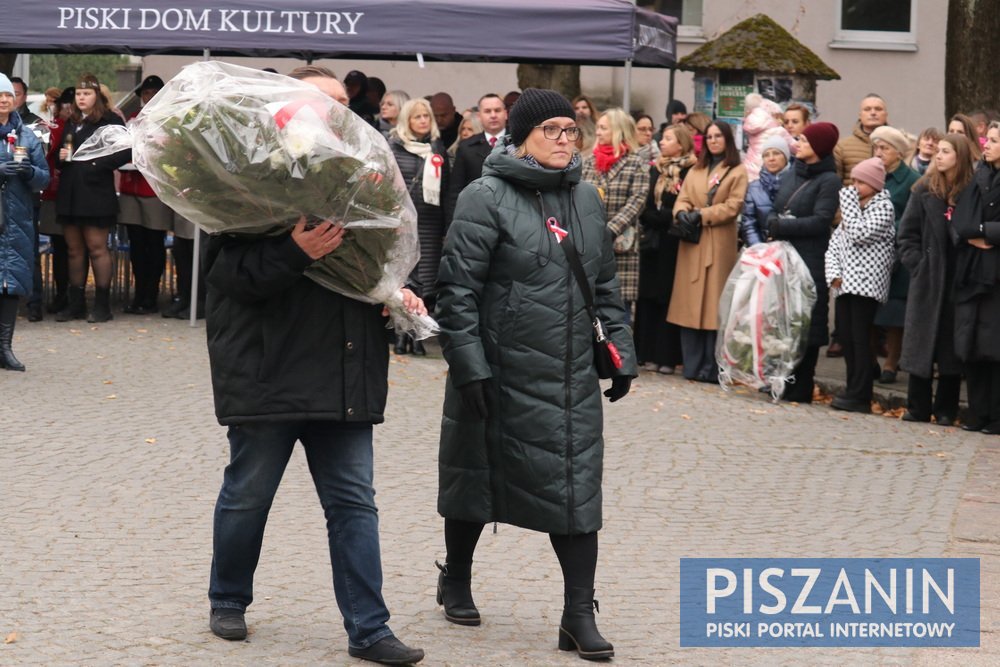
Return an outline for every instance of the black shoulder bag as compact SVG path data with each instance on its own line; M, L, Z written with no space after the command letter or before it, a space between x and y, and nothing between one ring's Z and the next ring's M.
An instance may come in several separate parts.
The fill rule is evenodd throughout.
M586 308L594 329L594 337L592 341L595 365L599 378L606 379L613 377L623 364L621 357L614 343L606 336L603 324L597 315L594 304L594 297L590 289L583 267L576 250L567 235L558 244L564 250L568 262L584 297Z

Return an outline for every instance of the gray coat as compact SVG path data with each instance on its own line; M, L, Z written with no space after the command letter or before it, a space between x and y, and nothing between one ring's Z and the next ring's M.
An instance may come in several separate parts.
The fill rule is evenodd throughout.
M596 309L623 357L622 375L636 376L634 349L616 274L612 240L598 193L590 184L580 183L580 167L558 172L533 166L498 150L487 157L482 176L460 194L441 260L437 313L444 355L449 365L440 442L438 511L446 518L485 523L493 520L554 534L585 534L602 528L603 422L601 393L592 353L593 329L565 255L544 223L552 218L570 234L595 296ZM487 420L473 420L463 412L458 386L486 379Z
M899 225L897 240L897 249L900 259L910 274L910 286L906 309L903 344L900 365L903 370L923 378L932 378L935 361L941 374L956 375L961 373L962 365L955 352L954 337L954 319L955 305L952 296L952 283L955 260L955 249L951 239L946 215L948 204L920 186L911 196Z

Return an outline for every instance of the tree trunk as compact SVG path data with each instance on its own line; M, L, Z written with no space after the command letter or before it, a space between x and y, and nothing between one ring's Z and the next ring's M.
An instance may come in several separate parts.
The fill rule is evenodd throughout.
M995 3L982 0L949 0L947 30L945 74L946 115L948 119L956 113L968 113L973 111L1000 108L1000 77L996 76L994 69L1000 58L1000 40L996 39L1000 31L1000 14Z
M519 64L517 69L518 85L521 90L529 87L538 88L555 89L571 100L581 93L580 79L580 67L575 65L523 64Z
M0 53L0 73L4 73L5 75L10 76L14 66L17 54L11 53Z

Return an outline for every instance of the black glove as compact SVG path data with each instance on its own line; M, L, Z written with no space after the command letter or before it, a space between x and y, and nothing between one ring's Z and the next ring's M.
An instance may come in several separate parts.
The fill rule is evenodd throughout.
M25 161L20 162L8 161L0 165L0 173L9 178L11 177L18 176L25 180L30 180L33 174L33 170L31 164Z
M488 415L485 393L486 380L477 380L457 388L461 396L462 408L466 416L473 420L485 420Z
M632 378L628 376L616 376L612 378L612 384L610 388L604 392L604 395L609 398L610 402L614 402L622 398L629 393Z
M702 223L702 219L700 210L696 209L688 212L688 216L691 223L696 226L700 226Z

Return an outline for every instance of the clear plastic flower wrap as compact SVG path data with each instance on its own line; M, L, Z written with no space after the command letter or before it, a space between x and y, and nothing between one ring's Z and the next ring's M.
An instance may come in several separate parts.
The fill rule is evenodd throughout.
M745 249L727 280L719 304L719 328L716 346L716 357L721 385L726 388L736 382L760 389L767 388L775 400L781 395L796 365L802 359L808 338L812 309L816 301L816 286L805 263L790 244L782 241L758 244Z
M186 66L142 110L127 128L108 127L80 146L73 159L88 160L129 148L133 151L133 163L164 203L208 232L265 235L287 233L303 215L310 221L332 220L346 227L342 245L307 268L305 275L328 289L352 298L386 305L396 327L424 339L438 330L432 318L412 315L403 307L401 291L419 257L416 212L391 151L377 130L314 86L283 76L210 60Z

